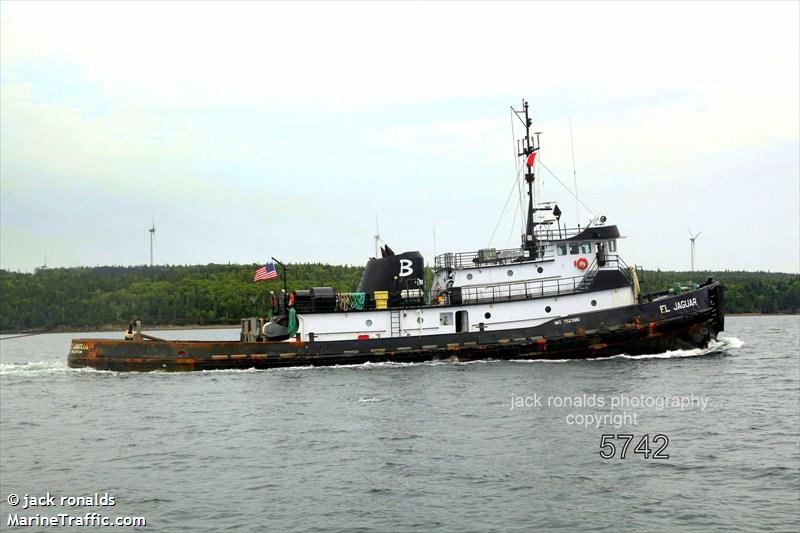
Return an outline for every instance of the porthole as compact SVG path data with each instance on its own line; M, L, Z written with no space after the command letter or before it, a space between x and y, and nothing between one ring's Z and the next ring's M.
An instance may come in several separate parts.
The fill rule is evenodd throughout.
M484 315L485 318L487 319L491 318L491 313L487 312Z
M543 269L541 266L537 268L537 272L540 273L544 272L543 271Z
M592 301L591 299L591 304L592 306L596 306L597 305L597 301L593 299Z
M513 270L509 269L507 272L507 276L510 277L514 276L513 275Z
M417 317L417 320L418 324L422 324L424 322L424 318L420 316L421 317Z
M372 320L368 319L369 320L366 320L365 324L367 327L371 327L373 324Z
M545 309L546 312L549 313L551 312L551 308L550 306L546 306Z
M467 281L468 280L472 280L473 279L473 275L472 273L468 273L466 276Z

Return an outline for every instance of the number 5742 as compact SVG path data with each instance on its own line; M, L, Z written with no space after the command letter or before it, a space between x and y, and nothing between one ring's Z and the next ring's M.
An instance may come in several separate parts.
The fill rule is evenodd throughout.
M646 459L669 459L669 455L664 452L668 446L669 442L669 438L663 434L655 434L651 440L649 435L645 433L640 439L633 449L633 454L640 454ZM605 459L610 459L616 456L619 444L619 459L626 459L629 446L636 439L633 434L603 434L601 437L600 450L600 456ZM651 450L651 443L654 448L658 446L655 451ZM619 441L615 446L615 441Z

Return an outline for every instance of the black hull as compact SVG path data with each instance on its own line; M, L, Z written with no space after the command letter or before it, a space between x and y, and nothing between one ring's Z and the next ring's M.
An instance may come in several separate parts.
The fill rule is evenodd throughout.
M315 342L272 342L244 343L236 341L134 341L95 339L74 339L68 359L69 366L118 371L148 371L157 370L178 371L362 364L368 362L418 362L455 357L462 361L485 359L570 359L609 357L620 354L637 355L659 353L669 350L703 348L724 328L721 285L715 282L690 292L637 305L558 318L536 327L509 330L362 340Z

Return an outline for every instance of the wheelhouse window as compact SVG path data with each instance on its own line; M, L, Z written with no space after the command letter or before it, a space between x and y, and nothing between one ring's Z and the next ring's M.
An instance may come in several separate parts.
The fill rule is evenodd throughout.
M570 255L576 255L579 253L580 249L579 244L575 243L570 243L569 248Z
M557 255L562 256L567 254L567 245L564 243L558 243L557 246Z
M610 252L616 252L616 240L612 240L608 241L608 248Z
M581 246L581 253L584 254L590 254L592 249L591 243L581 243L580 248Z

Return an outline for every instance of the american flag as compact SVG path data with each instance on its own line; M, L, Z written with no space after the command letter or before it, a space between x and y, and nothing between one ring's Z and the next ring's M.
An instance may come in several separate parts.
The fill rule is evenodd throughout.
M267 263L267 264L259 268L255 273L253 281L255 282L264 281L278 277L278 274L273 263Z

